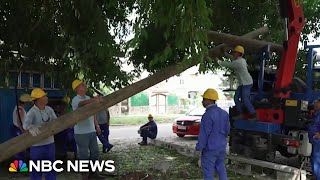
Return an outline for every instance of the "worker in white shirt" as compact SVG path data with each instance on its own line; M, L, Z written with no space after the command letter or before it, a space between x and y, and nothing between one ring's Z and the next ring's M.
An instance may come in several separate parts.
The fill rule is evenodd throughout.
M230 55L226 53L224 54L232 60L231 62L222 61L218 61L219 65L232 69L234 72L238 81L238 87L235 93L234 98L235 104L237 109L240 114L239 116L233 118L243 118L242 104L245 104L244 105L251 115L251 120L256 119L256 113L255 109L250 100L250 95L251 89L253 85L253 80L251 76L248 71L247 64L246 60L243 57L244 53L244 49L243 47L238 45L232 51L231 55Z
M18 136L25 132L25 131L23 128L23 123L26 117L26 112L25 107L28 102L32 102L29 94L22 94L19 99L18 105L16 106L15 107L13 111L13 121L12 132L14 137ZM22 151L24 152L17 153L15 157L20 160L25 160L26 155L26 151ZM17 110L18 109L20 110Z
M40 134L39 128L43 125L57 119L57 117L54 111L51 107L47 106L48 102L48 98L45 92L39 88L35 88L31 93L31 98L34 102L34 106L29 110L26 116L25 120L23 124L23 128L31 133L32 136L36 136ZM33 160L35 162L38 160L48 160L53 163L55 160L55 149L54 138L55 137L51 136L37 143L32 145L30 149L30 160ZM30 174L30 180L37 180L42 179L42 176L44 176L46 180L56 180L56 172L53 170L49 172L42 172L32 171Z
M99 125L96 120L95 116L91 116L86 119L77 123L74 127L74 137L77 145L78 153L78 159L83 160L89 160L94 161L99 159L99 151L98 147L97 136L101 135L101 130ZM100 102L103 100L102 97L98 97L92 98L86 95L87 91L87 85L82 81L77 79L72 82L72 88L77 94L72 100L72 107L74 111L79 108L95 102ZM82 179L105 179L98 172L94 172L90 169L90 173L81 173Z

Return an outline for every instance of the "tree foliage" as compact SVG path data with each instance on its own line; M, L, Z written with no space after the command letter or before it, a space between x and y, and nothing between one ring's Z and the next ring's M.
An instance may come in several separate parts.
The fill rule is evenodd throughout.
M266 40L281 43L283 35L283 28L277 0L236 1L232 0L198 0L194 1L180 0L173 1L169 0L128 0L124 1L106 0L55 0L51 1L43 0L1 0L0 5L0 68L3 73L12 70L17 70L23 62L23 70L35 70L50 73L60 76L61 81L67 89L74 78L80 77L97 86L100 81L110 87L117 88L127 85L131 80L144 70L155 72L166 66L178 63L186 65L195 59L201 62L201 70L214 69L218 68L217 64L203 61L209 48L218 45L213 42L207 42L206 30L212 30L239 35L249 32L266 24L270 29L270 33L262 38ZM303 1L306 24L303 32L302 39L307 41L307 36L311 34L315 37L319 36L320 6L317 0ZM126 73L121 68L124 64L133 64L135 68L134 72ZM124 41L132 30L134 38L128 42ZM250 60L255 63L254 55ZM299 59L298 63L303 63L303 59ZM132 19L132 15L137 17Z

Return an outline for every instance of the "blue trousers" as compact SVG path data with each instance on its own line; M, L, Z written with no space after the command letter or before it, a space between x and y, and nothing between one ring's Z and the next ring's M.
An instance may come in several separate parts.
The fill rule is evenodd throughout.
M19 128L14 125L12 127L12 136L15 137L16 137L22 134L23 133ZM25 161L26 159L26 151L22 151L22 152L16 154L15 157L17 160L21 160Z
M77 147L76 142L74 136L74 129L72 128L68 128L68 144L71 145L72 149L72 151L76 153L77 151Z
M252 86L252 84L250 85L246 85L238 86L238 87L235 93L234 98L235 104L237 109L241 114L242 112L242 102L246 108L251 114L255 113L255 109L250 100L250 94Z
M147 138L150 137L148 138L155 139L156 138L156 134L155 134L149 130L148 129L144 129L142 130L141 131L140 135L143 139L143 141L147 142Z
M51 144L40 146L31 146L30 151L30 160L36 161L37 160L50 160L51 162L55 161L55 147L54 143L51 143ZM34 171L30 173L30 179L33 180L40 180L42 179L42 175L44 175L46 180L56 180L56 173L53 169L51 172L46 172L44 173L40 172L36 172Z
M81 134L76 134L74 135L77 145L78 159L81 160L98 160L99 156L99 153L97 139L96 132L91 132L93 133Z
M109 142L109 127L106 123L104 124L99 124L101 131L101 135L98 136L98 137L100 141L103 145L103 150L111 148L112 146Z
M318 177L317 178L317 180L320 180L320 143L313 143L312 150L311 160L312 168L314 176Z
M56 157L61 156L66 156L67 154L68 135L68 129L66 129L62 131L54 136L56 148L56 153L58 156Z
M214 180L214 175L215 171L217 171L219 178L219 180L227 180L227 174L225 166L225 158L226 154L225 150L217 151L203 150L201 156L201 165L203 172L203 179L206 180Z

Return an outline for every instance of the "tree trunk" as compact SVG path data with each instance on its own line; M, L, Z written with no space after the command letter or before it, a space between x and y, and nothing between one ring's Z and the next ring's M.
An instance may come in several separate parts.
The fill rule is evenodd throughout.
M40 128L41 133L37 136L34 137L28 132L0 144L0 162L1 162L9 158L15 154L22 151L26 149L32 145L48 137L58 133L67 128L73 126L77 123L85 119L130 97L148 88L184 71L185 70L199 63L198 61L193 61L189 66L173 65L165 68L144 79L134 83L128 86L117 91L112 93L104 98L103 102L97 103L93 103L80 108L76 110L66 114L60 117L54 121L47 124ZM247 38L254 38L258 36L256 35L267 33L268 28L264 27L249 33L243 36ZM210 56L212 58L217 57L221 54L219 50L223 45L219 45L212 50Z
M240 45L244 46L245 49L255 50L260 49L267 45L270 45L270 49L271 51L281 53L283 49L283 46L278 44L265 41L262 41L253 39L249 39L246 37L242 37L229 34L221 33L213 31L209 31L208 34L208 39L211 40L216 43L224 43L230 45Z

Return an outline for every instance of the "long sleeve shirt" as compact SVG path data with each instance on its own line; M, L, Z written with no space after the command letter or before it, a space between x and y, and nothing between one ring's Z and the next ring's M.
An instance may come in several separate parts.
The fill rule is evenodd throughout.
M140 129L145 127L148 126L150 127L148 128L156 137L157 135L157 131L158 133L157 129L157 125L153 119L152 121L150 121L142 126L141 125Z
M241 57L239 57L239 58L230 62L223 61L219 62L218 62L220 66L231 68L234 72L238 81L239 85L249 85L253 84L253 80L249 72L248 73L247 63L245 59ZM232 59L228 53L227 56L228 57Z
M201 122L200 128L200 132L196 146L196 149L200 151L206 150L215 151L221 151L226 150L227 140L227 136L229 135L230 131L230 126L229 117L228 113L215 105L211 105L211 106L206 107L206 111L202 117Z
M45 109L41 110L35 105L28 111L25 120L23 123L23 128L27 130L31 128L33 126L40 126L46 123L48 123L56 119L57 119L57 117L54 111L51 107L47 106L45 106ZM54 142L54 138L55 137L51 136L47 138L38 143L37 143L32 146L40 146L50 144Z

